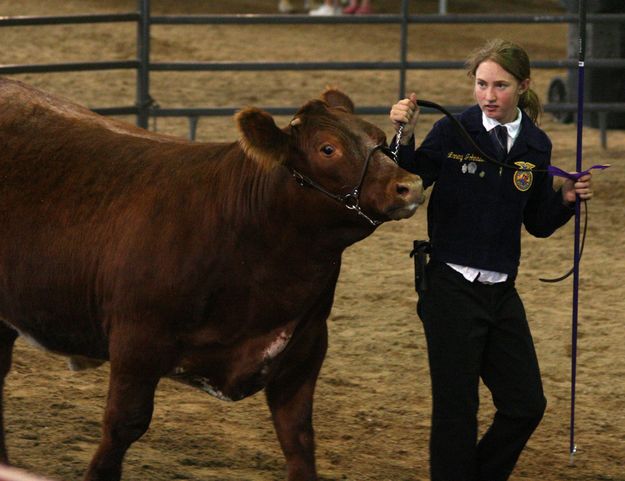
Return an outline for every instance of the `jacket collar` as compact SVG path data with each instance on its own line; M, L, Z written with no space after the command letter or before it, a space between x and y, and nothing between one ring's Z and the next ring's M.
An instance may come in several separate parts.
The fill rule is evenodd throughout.
M512 147L509 153L509 157L517 157L526 153L530 148L542 152L548 152L551 146L544 134L534 123L522 109L521 112L522 116L520 133ZM494 149L487 132L484 127L482 121L482 112L478 105L474 105L463 112L460 116L460 120L467 130L477 141L478 145L485 147L488 153L494 154Z

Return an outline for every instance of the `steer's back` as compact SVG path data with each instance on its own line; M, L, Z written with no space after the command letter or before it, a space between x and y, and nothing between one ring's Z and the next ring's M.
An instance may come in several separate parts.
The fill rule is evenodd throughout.
M0 78L0 317L50 349L104 358L107 348L102 319L116 315L108 310L129 308L115 304L121 292L133 291L137 297L127 302L148 302L138 297L145 294L147 286L169 286L185 267L172 267L184 254L200 248L186 242L195 226L189 216L197 199L190 193L198 176L193 171L200 169L196 145L184 140L145 131L128 124L100 116L69 101L53 97L18 82ZM210 150L215 157L227 147L222 146ZM162 252L163 259L155 259L154 252ZM162 296L162 292L154 289L153 297Z
M131 188L157 180L156 169L168 167L173 171L175 159L166 154L167 150L178 150L192 147L188 141L143 130L129 124L101 116L68 100L51 96L22 83L0 78L0 144L2 148L0 159L0 173L4 181L0 186L4 195L17 195L27 202L35 194L39 203L54 200L56 194L75 201L88 192L92 196L99 188L118 195L120 186Z
M183 139L154 133L135 127L130 124L98 115L86 108L60 96L54 96L18 81L0 77L0 127L3 135L6 129L16 132L26 132L32 129L42 130L43 135L47 132L56 132L76 122L86 123L92 127L98 126L104 130L156 141L186 143Z

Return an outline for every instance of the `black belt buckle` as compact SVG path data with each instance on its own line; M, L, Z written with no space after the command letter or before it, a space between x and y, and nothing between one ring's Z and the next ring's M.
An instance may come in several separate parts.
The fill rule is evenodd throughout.
M431 245L428 241L422 240L413 240L413 249L410 253L410 257L414 258L415 276L415 289L418 293L425 292L427 288L426 267L428 259L428 255L431 251Z

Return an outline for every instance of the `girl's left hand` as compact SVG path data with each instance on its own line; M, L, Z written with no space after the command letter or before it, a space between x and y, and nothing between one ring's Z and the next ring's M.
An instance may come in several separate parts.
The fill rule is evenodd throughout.
M587 200L591 199L593 195L592 189L591 172L579 178L577 181L570 179L565 180L562 186L562 193L564 202L571 203L575 203L577 195L582 200Z

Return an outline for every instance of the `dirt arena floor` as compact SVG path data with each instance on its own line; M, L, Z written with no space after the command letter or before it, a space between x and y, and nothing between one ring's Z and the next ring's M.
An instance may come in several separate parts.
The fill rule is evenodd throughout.
M597 129L584 129L584 166L609 161L613 167L594 176L596 194L590 205L588 236L581 266L576 421L577 454L571 467L568 454L571 377L571 279L557 284L542 284L537 278L558 276L570 269L573 246L573 221L547 240L523 236L523 258L517 285L526 305L542 369L548 405L545 418L526 448L511 479L515 481L625 481L625 131L609 131L607 150L602 149ZM425 237L424 207L412 219L381 226L374 235L347 250L329 323L330 347L317 388L314 418L320 478L325 481L423 481L428 479L428 437L431 402L425 342L421 323L415 313L412 262L408 255L413 239ZM158 388L155 414L149 432L129 450L125 464L125 480L283 481L284 464L262 394L237 403L226 403L165 379ZM6 385L6 419L8 444L15 465L63 481L79 480L98 442L109 368L77 373L68 371L65 359L44 353L18 339L13 368ZM219 26L154 26L152 34L153 60L257 60L261 61L328 60L397 60L400 28L393 25L347 26ZM314 72L154 73L151 94L161 106L292 106L296 108L332 83L348 93L358 105L391 105L397 97L397 73L380 71ZM0 28L1 64L131 59L135 54L135 29L130 23L44 27ZM411 25L409 59L460 59L487 38L498 36L521 42L535 60L565 58L567 25ZM125 71L12 76L92 107L131 105L134 101L134 73ZM0 0L0 16L132 11L134 0ZM471 103L471 85L462 71L411 71L407 84L423 98L446 104ZM154 0L152 13L274 13L278 0ZM456 0L449 2L451 12L561 12L560 1ZM575 167L576 127L557 123L545 114L542 125L554 142L553 164L568 169ZM198 140L234 141L237 135L232 118L202 118L198 127ZM550 80L564 71L535 70L534 87L544 99ZM187 119L158 120L158 130L187 136ZM411 13L436 13L437 1L414 0ZM398 12L399 0L373 0L377 10L384 13ZM481 425L484 429L493 413L489 396L483 391ZM422 138L438 115L423 115L417 135ZM369 119L392 133L386 116L373 116ZM289 119L277 117L280 126Z

